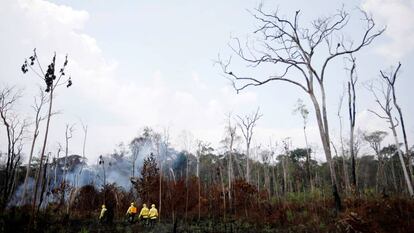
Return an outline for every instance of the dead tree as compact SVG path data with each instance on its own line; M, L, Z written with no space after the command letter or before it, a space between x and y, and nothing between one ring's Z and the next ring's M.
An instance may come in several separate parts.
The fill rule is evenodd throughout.
M46 84L45 92L49 93L49 106L46 125L45 133L42 147L40 157L39 169L35 183L33 203L33 210L32 217L35 217L37 197L38 193L38 187L40 183L41 177L41 173L45 156L47 142L52 111L54 93L57 88L64 85L68 88L72 85L71 77L66 78L65 69L68 63L67 54L62 66L57 72L56 65L56 52L54 55L51 62L48 66L45 73L43 68L40 63L35 48L33 51L33 55L26 59L24 63L21 68L22 72L26 73L30 70L39 78ZM37 69L34 68L36 62L37 64Z
M231 192L232 188L232 183L234 174L233 163L233 152L235 143L238 139L238 137L236 131L237 127L231 123L231 114L229 114L228 117L227 124L225 127L225 137L224 142L226 146L228 157L228 166L227 170L228 174L228 198L229 208L231 208L232 198Z
M0 182L0 210L3 210L6 206L12 195L14 193L16 173L21 161L21 154L23 146L22 141L24 138L28 124L26 120L21 120L15 112L14 108L18 100L21 96L21 91L17 90L13 87L0 87L0 120L6 132L7 144L7 156L4 171L4 175Z
M408 192L412 198L414 194L412 184L410 180L410 177L407 171L406 165L401 151L399 148L400 145L396 129L399 123L397 119L393 116L391 103L392 99L392 87L387 82L384 88L384 82L382 82L376 87L372 82L368 87L374 97L376 102L379 106L384 115L382 115L372 110L368 110L380 118L385 120L389 123L389 127L391 130L394 138L395 146L396 146L400 161L406 183Z
M414 181L413 165L413 161L412 156L410 152L408 143L407 139L407 135L406 133L404 120L401 108L397 102L395 84L398 72L400 70L401 64L400 62L394 72L389 74L390 75L383 73L385 72L380 71L381 75L390 87L392 93L393 103L398 112L402 131L405 148L406 156L408 159L408 167L412 181Z
M46 103L47 101L47 97L44 92L40 89L38 98L35 97L34 101L34 105L31 107L34 109L35 113L34 129L33 134L32 142L30 150L28 163L26 167L26 173L24 181L22 197L21 204L25 204L26 200L27 185L29 177L31 170L31 164L35 146L37 138L39 134L39 128L41 121L42 121L47 118L44 116L42 116L41 112L43 107Z
M350 145L351 169L351 177L352 185L354 190L357 190L356 174L355 163L355 158L354 135L355 128L356 106L356 98L355 85L358 79L357 75L356 74L356 60L352 53L348 55L350 56L349 60L350 60L352 65L350 69L350 73L349 77L350 79L348 82L348 107L350 126Z
M304 135L306 150L306 169L307 177L311 190L313 190L313 183L310 168L310 151L308 142L306 129L308 120L309 111L306 106L301 99L298 99L296 108L294 109L294 113L300 113L301 116L303 120L303 127Z
M82 128L84 135L82 150L82 161L83 161L79 170L79 172L76 177L75 187L78 187L79 177L82 175L83 169L86 163L87 159L85 153L86 145L87 133L88 129L88 125L86 125L81 121Z
M252 76L246 76L240 75L230 69L231 58L227 62L219 59L219 63L227 77L232 80L234 88L239 92L251 86L261 86L273 81L282 81L294 85L308 94L313 104L324 152L329 166L332 190L337 210L341 209L341 202L337 187L336 173L331 154L329 129L327 113L325 85L327 70L333 60L339 57L357 52L370 44L377 37L383 33L384 29L374 31L375 25L374 20L366 13L362 11L363 19L366 26L357 43L346 43L341 33L349 21L350 15L342 9L335 14L327 17L323 17L316 19L308 29L299 25L299 19L300 11L296 11L293 19L280 17L278 13L271 14L265 13L260 7L252 13L261 25L254 33L260 33L263 37L255 39L255 43L252 47L247 43L243 48L239 39L235 39L236 45L231 47L241 60L256 68L264 64L271 64L279 68L280 73L270 75L263 79ZM314 57L315 53L319 55L316 63Z
M339 119L339 133L341 148L341 153L343 169L343 173L345 186L345 190L347 194L349 193L350 189L350 184L348 172L348 166L347 166L345 149L343 136L343 132L342 117L341 113L343 101L345 93L345 89L344 87L344 91L340 97L339 102L337 115ZM333 142L332 144L336 154L337 153L336 148L335 149Z
M262 116L259 112L259 108L258 108L255 113L242 117L238 115L237 117L238 119L238 125L241 130L246 143L246 182L250 183L250 167L249 163L250 155L250 151L251 139L252 141L254 127L255 127L257 122Z
M73 136L74 129L74 125L69 126L69 124L66 124L65 133L65 154L64 165L64 169L63 182L67 183L67 172L69 168L69 166L67 163L67 159L69 155L69 141Z

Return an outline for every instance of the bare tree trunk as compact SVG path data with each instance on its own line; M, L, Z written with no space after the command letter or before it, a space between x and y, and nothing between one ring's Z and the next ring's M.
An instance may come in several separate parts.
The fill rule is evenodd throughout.
M311 190L312 191L314 190L314 186L311 173L310 164L310 149L308 143L307 135L306 130L306 124L303 128L304 132L305 143L306 149L306 168L307 176Z
M390 117L389 120L391 127L390 127L393 133L393 135L394 139L398 154L401 164L405 179L408 191L411 197L413 197L414 194L412 185L410 180L410 176L408 174L403 156L401 151L399 148L399 144L400 146L398 139L394 123L392 117Z
M273 179L274 187L274 194L277 196L279 196L278 179L277 181L276 170L275 172L276 168L276 164L272 170Z
M283 177L283 192L284 194L288 193L288 180L287 161L286 156L285 154L282 160Z
M40 154L40 158L39 169L35 185L33 201L32 206L33 210L32 211L32 217L35 218L36 206L38 190L38 188L41 178L41 173L43 166L43 158L45 153L47 142L48 135L50 123L50 121L52 113L53 97L54 89L53 84L50 90L49 101L49 108L48 112L47 119L45 134L42 149Z
M385 193L386 185L387 184L383 182L387 181L384 179L386 179L384 171L384 159L382 155L380 154L378 154L378 165L377 174L376 185L376 189L377 193L380 192Z
M396 99L394 96L394 104L396 107L398 111L400 120L401 128L403 134L403 138L404 142L406 155L408 159L408 167L410 175L411 180L413 183L414 179L413 164L413 160L412 156L408 147L408 143L407 138L404 121L401 108L399 106L396 101Z
M350 58L352 62L352 67L350 71L350 80L348 83L348 108L349 112L350 128L350 151L351 161L352 187L356 192L357 190L356 176L355 163L355 158L354 137L354 133L356 117L356 98L355 85L357 81L357 77L355 73L356 66L355 59L352 55L353 54L350 54Z
M199 171L200 165L201 147L200 142L198 145L197 162L197 169L196 174L198 186L198 221L200 221L201 215L201 193L200 180Z
M222 188L223 202L223 222L227 221L226 220L226 198L225 185L223 177L222 172L221 166L219 164L219 171L221 183Z
M26 169L26 173L24 181L24 185L23 190L21 204L24 204L26 200L26 197L27 185L31 169L31 164L34 151L35 144L38 136L39 134L39 127L40 123L44 118L40 116L42 108L46 100L42 90L40 90L40 95L39 104L35 99L35 106L33 106L35 110L36 114L35 119L35 125L32 142L29 156L29 160Z
M36 124L35 129L35 131L32 142L29 156L29 160L26 169L26 173L25 177L23 190L21 204L25 204L24 203L26 199L26 196L27 184L29 177L29 176L31 169L31 165L34 148L37 137L39 132L38 131L38 124Z
M316 98L313 93L314 92L309 93L313 102L319 129L320 135L328 165L329 165L330 175L332 187L332 193L334 197L336 210L338 211L342 209L340 197L338 192L338 188L335 169L332 159L330 147L330 143L329 130L326 109L326 101L324 88L322 83L320 83L322 98L322 115L319 104Z
M189 152L187 152L188 154L187 153L186 166L186 195L185 212L185 220L187 223L188 215L188 204L189 196L188 181L188 177L189 171L188 173L189 165Z
M393 180L393 184L395 192L398 192L399 189L398 188L396 177L395 172L394 158L393 160L392 155L390 160L391 164L391 169Z
M341 112L344 95L344 93L343 93L340 98L338 111L337 114L337 115L339 119L339 129L341 148L341 153L343 169L343 173L345 186L345 190L346 194L349 194L350 192L350 184L348 172L348 168L346 160L345 148L343 138L343 129Z
M387 82L387 83L390 87L392 92L393 102L393 103L396 108L398 112L401 126L401 131L402 129L404 143L405 147L406 155L408 159L408 167L410 175L411 181L414 181L413 163L413 159L410 153L410 152L407 139L404 120L401 107L398 105L396 95L395 84L399 69L400 69L401 65L401 63L400 62L394 73L391 73L390 78L389 76L384 74L382 71L380 72L382 76Z
M86 163L86 157L85 153L86 143L88 127L86 124L85 126L82 122L83 133L84 131L84 137L82 149L82 157L83 159L81 167L77 176L76 182L75 183L75 187L78 187L79 183L78 185L79 180L79 176L81 176L83 171L84 166Z

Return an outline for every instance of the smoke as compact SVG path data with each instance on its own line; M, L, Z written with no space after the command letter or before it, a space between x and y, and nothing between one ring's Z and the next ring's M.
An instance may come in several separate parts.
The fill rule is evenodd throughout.
M145 138L140 143L135 149L116 151L114 153L100 156L99 161L90 161L86 163L85 159L78 155L71 155L67 157L55 158L47 164L46 179L46 187L42 205L43 208L49 203L54 202L58 202L60 197L58 193L63 191L65 201L68 201L70 195L83 186L88 185L92 185L99 190L103 188L105 184L114 184L125 191L129 191L132 187L131 178L133 173L135 177L140 177L140 172L145 158L152 153L156 156L158 163L162 162L167 170L170 167L176 167L177 158L181 158L176 150L168 146L168 144L160 139L156 140ZM35 182L31 177L27 185L26 197L22 198L24 184L19 184L8 206L18 206L27 203L31 203ZM182 163L182 161L177 162Z
M22 184L16 189L14 194L8 204L8 207L13 206L23 205L26 204L31 203L32 199L32 197L31 195L34 191L34 186L35 180L32 178L30 176L27 182L27 187L26 196L24 199L23 196L24 184Z

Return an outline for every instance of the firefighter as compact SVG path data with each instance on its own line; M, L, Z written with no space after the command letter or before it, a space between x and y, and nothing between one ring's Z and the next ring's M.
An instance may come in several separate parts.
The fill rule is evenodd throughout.
M155 204L153 204L152 203L151 208L149 211L150 224L151 228L154 227L155 224L158 217L158 212L156 208L155 209Z
M133 201L128 209L126 214L128 218L128 222L130 223L134 223L135 216L137 212L137 208L135 206Z
M107 211L105 204L103 204L101 210L99 218L99 221L102 223L106 221Z
M138 217L140 219L142 219L144 226L147 226L148 225L149 209L148 209L146 204L144 203L142 208Z

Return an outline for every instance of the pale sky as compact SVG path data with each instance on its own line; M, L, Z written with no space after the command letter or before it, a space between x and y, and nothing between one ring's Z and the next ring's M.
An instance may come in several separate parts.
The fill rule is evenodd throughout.
M89 126L86 151L89 162L93 163L99 155L112 152L119 142L128 143L146 125L159 130L168 127L173 145L178 148L183 147L179 136L184 130L190 132L195 138L211 142L216 148L223 136L226 113L245 115L260 107L263 117L258 123L253 143L265 146L271 138L279 141L286 137L292 137L294 147L304 146L301 117L291 113L298 98L302 98L310 109L309 130L309 141L315 148L321 148L314 113L308 97L300 90L287 84L274 82L266 86L247 89L237 95L228 80L223 77L220 67L213 64L219 54L225 58L232 54L228 45L232 37L249 38L258 25L248 11L258 6L261 1L236 0L222 1L218 0L202 1L179 0L175 1L87 1L1 0L0 7L0 84L24 88L25 95L16 109L23 116L32 117L31 104L38 84L45 85L30 72L23 76L20 67L25 58L31 55L33 48L37 48L39 58L45 67L49 62L55 50L58 55L58 64L62 63L64 54L69 54L68 73L72 76L73 87L58 90L58 96L55 100L55 110L61 110L61 114L52 119L48 151L56 151L57 142L64 144L64 124L76 124L74 137L70 143L70 152L81 154L83 137L81 121ZM379 69L387 69L401 61L403 66L397 82L397 94L406 120L408 136L411 146L414 139L414 110L410 100L414 97L412 92L414 68L410 65L414 62L414 0L308 1L274 1L266 0L263 8L270 12L278 9L281 14L292 18L296 10L301 9L301 21L305 26L318 17L332 14L343 5L351 14L352 19L346 29L351 39L358 40L362 27L357 21L361 16L356 8L361 8L371 13L380 28L387 24L387 31L369 46L356 55L360 83L357 88L358 102L357 127L363 130L388 130L382 120L367 112L368 108L375 109L375 102L361 83L379 76ZM331 133L334 140L338 138L338 129L336 113L343 84L347 77L343 59L339 59L329 68L327 82L328 108L331 124ZM244 64L235 62L231 70L247 70ZM0 128L1 145L0 150L5 151L4 129ZM346 104L343 113L345 130L348 130ZM323 159L322 151L316 150L316 158ZM266 68L263 72L272 72L272 68ZM41 144L39 139L37 152Z

